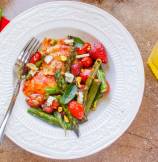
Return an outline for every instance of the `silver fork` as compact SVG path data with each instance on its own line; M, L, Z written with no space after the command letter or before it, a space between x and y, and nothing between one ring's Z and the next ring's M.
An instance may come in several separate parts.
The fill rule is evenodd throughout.
M23 76L25 73L25 66L31 56L31 54L35 52L39 48L40 44L38 40L37 39L33 37L25 46L20 53L15 63L14 67L14 71L16 78L16 83L14 88L13 93L11 100L11 101L4 117L2 122L0 126L0 144L2 144L5 130L8 120L11 114L11 113L16 101L16 99L18 95L20 87L23 77Z

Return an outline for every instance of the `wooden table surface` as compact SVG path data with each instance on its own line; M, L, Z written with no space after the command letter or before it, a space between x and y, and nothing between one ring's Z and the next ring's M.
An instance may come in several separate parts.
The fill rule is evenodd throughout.
M92 0L84 0L84 2L90 3L98 6L110 13L123 23L135 39L141 52L144 63L146 78L146 82L144 96L142 104L139 112L136 118L128 130L116 142L106 149L105 149L100 152L88 157L81 159L76 160L76 162L158 162L158 83L151 73L149 69L146 64L147 59L152 48L158 39L158 0L125 0L119 3L114 0L104 0L99 4L98 4ZM28 152L24 150L17 146L6 137L4 143L0 148L0 162L60 162L60 160L52 160L39 157ZM6 3L5 7L8 7L7 0L4 0ZM75 161L73 160L68 160L67 162ZM0 4L2 5L2 0L0 0ZM9 0L14 1L16 0Z

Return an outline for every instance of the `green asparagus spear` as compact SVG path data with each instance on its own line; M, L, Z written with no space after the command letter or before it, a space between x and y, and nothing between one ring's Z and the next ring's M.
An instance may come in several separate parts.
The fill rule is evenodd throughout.
M54 115L58 121L60 126L65 130L72 128L71 127L70 123L68 123L64 122L60 113L59 112L55 112Z
M93 78L96 76L97 72L100 67L102 63L103 62L99 59L97 59L94 64L92 69L93 69L90 75L91 75L92 79Z
M99 68L100 68L102 61L99 59L97 59L94 64L92 69L93 69L91 73L86 82L86 84L84 92L84 103L86 103L87 99L88 92L91 86L92 82L96 75Z
M61 96L60 103L62 104L66 104L70 102L75 96L77 92L77 88L75 84L69 84L65 90L64 94Z
M69 110L68 109L67 105L63 104L61 104L61 105L69 120L72 125L72 128L75 127L79 126L78 125L78 120L72 116ZM57 95L59 96L55 96L58 101L60 102L61 98L61 95Z
M34 116L37 117L42 120L52 125L55 125L61 127L65 129L71 129L71 125L66 123L63 121L61 116L59 112L58 114L57 112L53 115L48 114L39 109L35 108L30 108L29 110L28 108L28 113L29 113Z
M92 110L95 111L97 106L98 101L103 97L103 93L100 92L100 89L99 89L93 102L93 105Z
M93 105L93 110L96 110L97 102L98 104L99 99L103 97L103 94L107 91L108 85L107 85L105 73L103 69L102 68L101 66L97 73L97 76L98 78L101 82L100 88L99 89L94 100Z
M71 66L76 57L76 53L74 48L72 46L71 53L71 54L67 59L65 66L66 71L70 71Z
M103 93L107 90L107 86L105 73L103 69L101 68L100 68L97 73L97 76L100 81L101 81L100 92Z
M75 133L77 136L78 138L79 136L79 127L78 120L72 116L70 112L67 107L68 106L62 105L63 109L67 116L71 124L72 129Z
M62 94L61 93L61 91L58 86L54 86L56 87L49 87L45 88L46 93L50 95Z
M63 75L61 74L61 70L58 70L55 74L55 78L58 86L60 89L65 90L65 89L67 86L67 84L65 80Z
M29 114L30 112L30 114L43 120L50 124L54 125L59 126L59 122L58 121L53 115L48 115L50 114L45 113L41 110L36 108L30 108L26 111L28 111Z
M92 106L92 105L97 93L101 83L102 82L97 79L94 79L92 82L92 84L89 91L86 103L85 108L86 116L87 114L90 110L90 109Z

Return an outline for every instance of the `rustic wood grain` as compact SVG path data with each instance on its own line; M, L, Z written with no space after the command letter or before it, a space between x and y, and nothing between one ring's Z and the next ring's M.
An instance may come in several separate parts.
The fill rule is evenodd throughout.
M134 37L140 49L144 63L145 70L146 76L146 82L144 96L141 108L136 118L130 127L123 136L112 145L106 149L89 157L83 158L75 161L82 162L158 162L158 96L158 83L150 71L146 64L147 59L152 48L155 43L158 39L158 0L127 0L123 2L119 2L115 0L104 0L99 3L93 0L82 0L85 2L93 4L98 6L110 13L122 22ZM53 160L45 159L29 153L20 148L14 144L6 137L3 146L0 147L0 162L60 162L60 160ZM65 162L71 162L75 160L69 160Z

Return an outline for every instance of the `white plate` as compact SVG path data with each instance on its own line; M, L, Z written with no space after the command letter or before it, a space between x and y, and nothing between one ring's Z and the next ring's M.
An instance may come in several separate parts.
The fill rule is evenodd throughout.
M139 109L143 94L144 86L144 72L142 60L139 51L135 42L126 29L113 17L104 11L91 5L77 2L60 2L54 2L42 4L30 9L16 17L6 28L0 35L0 49L1 53L0 58L0 108L0 120L2 118L10 100L13 88L13 82L12 67L19 52L28 40L33 36L41 38L45 36L60 37L66 36L68 34L79 36L88 41L92 42L96 39L100 40L106 47L109 55L109 68L107 72L107 76L111 86L111 92L108 98L104 99L100 103L96 112L90 114L88 122L80 126L81 137L77 138L70 130L65 137L64 132L62 129L51 126L33 117L26 112L27 106L25 103L23 94L20 93L6 131L6 135L19 146L35 154L54 159L73 159L90 155L108 146L121 136L126 129L127 129L135 117Z

